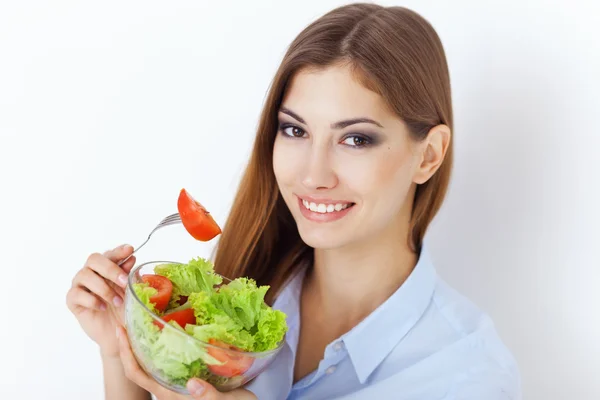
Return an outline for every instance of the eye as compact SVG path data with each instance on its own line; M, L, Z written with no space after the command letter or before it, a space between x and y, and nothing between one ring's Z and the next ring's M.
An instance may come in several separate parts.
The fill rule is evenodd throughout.
M363 147L367 146L371 144L371 140L369 138L359 135L350 135L352 136L348 136L341 142L344 144L353 147Z
M306 132L302 129L294 125L286 124L280 126L280 129L286 136L300 138L304 136Z

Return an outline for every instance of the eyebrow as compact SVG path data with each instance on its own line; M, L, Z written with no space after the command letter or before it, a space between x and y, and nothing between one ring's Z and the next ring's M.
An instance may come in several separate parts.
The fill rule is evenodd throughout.
M363 123L368 123L373 124L379 127L383 128L383 126L378 122L374 120L369 118L360 117L358 118L354 118L346 120L339 121L330 125L332 129L342 129L354 124ZM282 106L279 111L290 116L295 119L302 124L306 124L303 118L298 115L292 111Z

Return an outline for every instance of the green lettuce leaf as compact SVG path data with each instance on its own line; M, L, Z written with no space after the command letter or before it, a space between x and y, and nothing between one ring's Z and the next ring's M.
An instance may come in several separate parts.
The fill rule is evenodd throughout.
M275 348L282 339L287 330L285 314L266 306L263 299L270 286L257 286L254 280L246 278L239 278L225 285L221 286L218 291L195 293L190 296L188 301L194 310L197 320L197 326L189 327L188 332L198 339L206 342L213 338L247 351L265 351Z
M211 338L234 346L243 350L250 351L253 349L254 339L252 335L237 324L226 315L216 315L213 323L201 325L186 325L186 331L192 336L204 342L209 342Z
M149 350L160 337L159 328L152 322L154 321L150 313L138 302L132 299L127 314L129 335L134 338L131 342L134 349L138 354L148 355ZM150 303L149 298L157 292L154 288L150 287L147 283L137 283L132 286L135 293L142 303L151 310L155 311L154 303Z
M193 326L188 325L186 330L193 336L202 341L207 342L212 338L235 346L241 349L248 350L252 348L253 342L252 335L243 331L243 326L234 320L222 309L215 304L215 293L200 292L192 294L188 300L194 311L196 317L197 325Z
M173 379L193 377L192 368L198 369L197 361L201 361L211 364L222 364L208 354L204 346L191 337L186 334L176 322L172 321L168 323L176 329L163 329L158 340L153 345L150 349L150 356L152 359L155 367L161 370L168 376Z
M257 325L257 331L254 337L255 341L254 351L259 352L275 349L287 331L286 316L283 312L264 306L261 310Z
M186 381L195 376L201 378L206 376L207 371L206 362L219 364L219 361L210 356L202 345L186 334L174 320L167 323L179 331L167 328L160 330L149 312L142 307L138 302L133 301L129 308L128 315L131 343L136 354L141 358L144 365L159 370L161 375L174 382L182 382L184 386ZM158 292L147 283L137 283L132 286L134 291L143 304L155 313L157 312L154 305L148 299Z
M150 302L151 297L158 293L158 291L147 283L133 283L133 289L135 293L142 303L144 303L151 311L156 312L155 304Z
M213 295L213 301L218 309L222 310L235 321L243 326L246 330L251 331L256 327L264 301L264 297L270 286L265 286L257 287L255 280L244 278L238 278L220 288L218 292Z
M219 285L222 281L221 277L214 273L213 264L209 261L203 258L198 257L191 260L186 264L170 263L158 265L154 269L155 274L166 277L173 283L173 291L170 303L169 308L176 307L181 296L188 296L194 293L206 291L213 291L215 285Z

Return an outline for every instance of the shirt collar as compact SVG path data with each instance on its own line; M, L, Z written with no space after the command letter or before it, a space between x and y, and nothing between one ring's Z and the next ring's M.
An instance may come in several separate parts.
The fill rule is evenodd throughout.
M429 254L423 244L417 264L405 282L383 303L355 327L340 338L344 342L360 383L364 384L372 373L402 339L412 328L424 313L429 304L433 294L436 280L436 273ZM285 338L294 354L298 343L300 317L299 312L300 306L299 301L306 270L305 265L285 283L273 306L287 314L288 332Z
M436 277L436 273L428 253L423 245L417 264L407 279L398 290L368 316L350 331L341 337L346 347L359 380L363 385L372 373L394 348L412 328L424 313L430 302L434 291Z

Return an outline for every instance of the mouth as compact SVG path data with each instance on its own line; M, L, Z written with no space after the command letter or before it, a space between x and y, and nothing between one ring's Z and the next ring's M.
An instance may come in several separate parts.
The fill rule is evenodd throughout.
M339 200L322 200L310 198L304 198L298 197L299 205L300 210L304 217L312 221L319 222L329 222L337 220L345 216L356 203Z
M318 213L322 214L339 212L353 206L356 203L348 202L334 202L324 203L312 202L305 199L301 199L301 202L305 209Z

